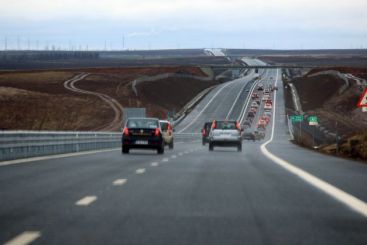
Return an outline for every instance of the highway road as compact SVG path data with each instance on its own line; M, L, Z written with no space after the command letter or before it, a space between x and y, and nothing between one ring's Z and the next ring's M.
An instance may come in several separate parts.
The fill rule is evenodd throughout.
M285 118L281 71L268 69L262 76L262 82L269 81L272 76L280 89L274 96L274 117L267 128L266 139L259 141L243 141L243 152L237 152L235 148L216 148L211 152L197 140L176 142L174 150L167 150L164 155L158 155L153 151L133 151L128 155L122 155L119 150L49 160L37 161L0 167L0 244L191 244L367 244L367 166L356 162L327 156L301 148L290 143ZM219 86L211 92L179 126L176 131L189 132L199 132L204 121L215 118L241 118L241 114L249 109L242 97L244 87L252 78L248 77Z

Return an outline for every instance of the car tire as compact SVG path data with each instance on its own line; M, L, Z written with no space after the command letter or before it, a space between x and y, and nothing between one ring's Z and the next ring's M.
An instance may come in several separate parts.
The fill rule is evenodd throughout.
M209 143L209 151L213 151L214 149L214 148L213 144Z
M157 154L163 154L164 152L164 146L162 146L157 149Z
M127 147L122 147L122 154L128 154L129 152L129 148Z
M169 145L169 149L174 149L174 141L172 140Z
M237 147L237 151L240 152L242 152L242 144L240 143Z

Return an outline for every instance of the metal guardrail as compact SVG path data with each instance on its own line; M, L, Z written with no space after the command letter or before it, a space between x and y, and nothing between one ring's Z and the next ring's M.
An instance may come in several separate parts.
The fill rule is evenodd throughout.
M69 153L94 150L116 148L121 147L121 133L111 132L79 132L57 131L0 131L0 161L12 160L16 159L33 157L49 155ZM192 139L199 139L201 135L198 133L189 134L174 134L175 139L187 140Z

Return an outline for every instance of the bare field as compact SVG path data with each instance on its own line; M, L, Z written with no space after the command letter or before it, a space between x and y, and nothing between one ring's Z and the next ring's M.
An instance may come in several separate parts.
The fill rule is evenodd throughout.
M76 88L105 94L116 100L124 107L147 107L148 116L165 117L168 111L173 109L178 110L201 90L213 85L216 82L204 82L188 79L170 79L159 81L155 81L153 86L148 82L138 86L139 96L134 95L131 86L132 81L138 77L154 75L164 73L181 73L199 76L206 76L199 68L178 67L157 68L107 68L54 71L0 72L0 129L46 130L94 130L114 119L114 112L106 103L96 96L73 92L64 88L64 82L80 73L89 73L90 75L84 79L75 83ZM167 93L169 91L175 91L179 87L181 92ZM186 87L191 89L182 89Z

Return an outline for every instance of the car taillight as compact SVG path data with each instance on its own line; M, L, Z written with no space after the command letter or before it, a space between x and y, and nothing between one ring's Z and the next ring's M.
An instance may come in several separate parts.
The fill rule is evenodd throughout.
M204 129L202 129L202 135L205 136L206 132L206 130Z
M236 122L236 128L239 130L241 130L241 127L239 122Z
M216 121L213 121L212 125L212 129L215 129L216 127Z
M161 134L161 132L159 128L156 128L155 131L155 136L160 136Z
M125 127L123 133L124 136L129 136L129 131L127 127Z

